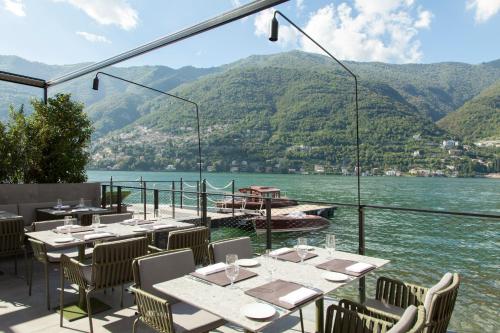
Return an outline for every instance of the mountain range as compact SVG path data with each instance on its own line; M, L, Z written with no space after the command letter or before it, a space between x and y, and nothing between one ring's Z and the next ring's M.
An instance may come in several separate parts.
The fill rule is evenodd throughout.
M161 66L111 67L106 72L196 101L200 106L203 157L205 164L215 170L241 170L262 171L268 169L280 171L310 169L315 164L353 168L355 152L354 82L349 75L325 56L296 51L271 55L256 55L222 66L210 68L185 67L177 69ZM362 165L367 168L408 170L412 168L453 169L463 170L496 168L498 164L498 149L477 149L469 143L486 139L500 139L500 60L474 65L461 63L411 64L400 65L380 63L345 62L347 66L359 77L359 116ZM87 112L94 122L93 159L90 167L122 169L164 169L168 167L188 170L196 168L197 147L196 120L192 105L102 75L99 92L91 90L92 79L89 75L52 88L49 93L70 92L74 98L85 103ZM44 78L55 77L87 64L59 66L35 63L13 56L0 56L0 70ZM28 104L29 96L40 96L41 92L34 89L1 82L2 98L0 102L0 119L5 121L9 104ZM460 142L459 153L441 147L443 140L452 140ZM471 162L480 160L485 165L471 167Z

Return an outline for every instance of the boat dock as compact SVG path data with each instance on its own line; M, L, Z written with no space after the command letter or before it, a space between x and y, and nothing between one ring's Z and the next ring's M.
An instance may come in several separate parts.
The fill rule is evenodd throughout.
M207 215L211 221L211 226L215 228L226 225L230 225L235 219L240 220L244 218L258 215L265 216L265 210L247 210L235 209L234 216L231 209L209 208ZM337 207L330 205L304 204L299 205L272 209L272 215L285 215L294 212L302 212L309 215L318 215L327 218L332 218ZM171 205L159 205L161 216L166 217L173 218L180 221L196 223L200 221L201 217L194 208L184 208L176 207L173 209ZM128 206L128 211L141 214L144 210L143 204L133 204ZM154 209L153 205L146 205L147 218L153 218L153 213Z

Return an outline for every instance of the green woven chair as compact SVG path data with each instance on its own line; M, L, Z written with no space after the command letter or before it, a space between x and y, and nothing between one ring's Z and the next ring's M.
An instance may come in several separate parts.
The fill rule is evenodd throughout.
M64 254L71 258L78 258L78 250L74 247L67 247L60 249L55 249L48 246L44 243L31 238L29 240L33 252L33 256L31 260L31 267L29 277L29 295L31 296L32 291L33 269L33 262L36 260L44 265L44 270L46 293L46 297L47 309L50 310L50 298L49 275L49 268L51 264L55 265L59 265L61 255ZM36 222L32 223L32 231L40 231L51 230L64 225L64 220L52 220L48 221ZM92 255L92 248L85 248L85 257L89 259ZM77 220L73 219L73 223Z
M188 229L169 232L167 246L167 250L181 249L186 248L190 248L193 252L196 265L204 265L208 263L208 249L209 231L207 227L196 227Z
M85 293L90 328L90 332L93 333L91 302L90 297L93 292L117 286L121 286L121 297L120 304L123 308L123 285L133 281L132 265L132 261L136 258L146 255L148 250L148 241L146 237L140 237L131 239L121 240L97 244L94 248L91 265L86 265L76 260L63 255L61 257L61 280L60 307L63 308L64 300L64 284L66 279L70 282L79 286ZM63 320L63 312L60 310L60 325L62 328Z
M325 326L325 333L420 333L423 331L425 319L425 310L423 306L418 307L412 306L408 308L400 319L391 315L387 316L383 313L375 310L370 310L363 305L346 300L341 300L338 305L330 305L327 310Z
M25 274L28 283L28 268L27 253L26 248L24 244L24 223L22 219L7 219L3 220L0 220L0 257L14 257L14 271L17 276L18 271L17 266L17 257L20 253L24 255L25 269Z
M377 282L375 299L370 299L365 302L365 305L368 309L380 311L389 315L400 317L405 308L411 305L420 306L425 306L426 314L424 333L446 333L449 322L451 318L458 293L460 282L460 278L458 274L446 273L438 283L431 288L427 288L420 286L385 277L380 277Z
M139 317L133 323L133 332L136 331L137 324L141 322L159 332L164 333L171 333L180 332L189 333L208 332L224 324L224 320L212 314L163 294L152 286L157 283L181 277L194 271L195 267L193 252L189 249L180 249L151 254L133 260L134 284L132 290L135 294Z

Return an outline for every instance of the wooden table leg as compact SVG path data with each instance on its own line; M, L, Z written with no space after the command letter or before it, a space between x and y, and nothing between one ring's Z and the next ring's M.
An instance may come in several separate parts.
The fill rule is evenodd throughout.
M323 333L324 331L324 299L323 297L315 301L316 309L316 332L319 333Z

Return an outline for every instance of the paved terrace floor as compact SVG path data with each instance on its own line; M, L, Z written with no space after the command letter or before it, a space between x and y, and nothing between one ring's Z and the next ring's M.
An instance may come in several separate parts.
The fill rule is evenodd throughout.
M0 260L0 269L3 273L0 277L0 333L16 333L41 332L48 333L71 332L89 332L89 327L87 318L70 322L64 320L64 327L60 327L58 313L54 310L48 311L46 307L45 286L43 271L43 265L37 262L34 263L33 287L32 296L28 296L28 289L24 275L23 261L19 259L19 276L14 275L14 265L12 260ZM133 303L133 295L126 293L124 299L124 308L120 308L119 295L119 289L112 293L110 289L105 295L101 290L93 295L113 307L110 310L93 315L94 332L131 332L137 308ZM265 332L300 332L300 325L298 312L292 316L285 318L276 324L268 328ZM51 304L53 308L59 304L59 275L58 268L55 264L50 271ZM315 309L312 305L304 309L305 325L306 332L314 332ZM76 302L77 296L75 290L66 286L65 302ZM239 328L230 325L226 325L213 332L225 333L244 332ZM139 323L137 333L155 332ZM325 307L329 304L327 300Z

